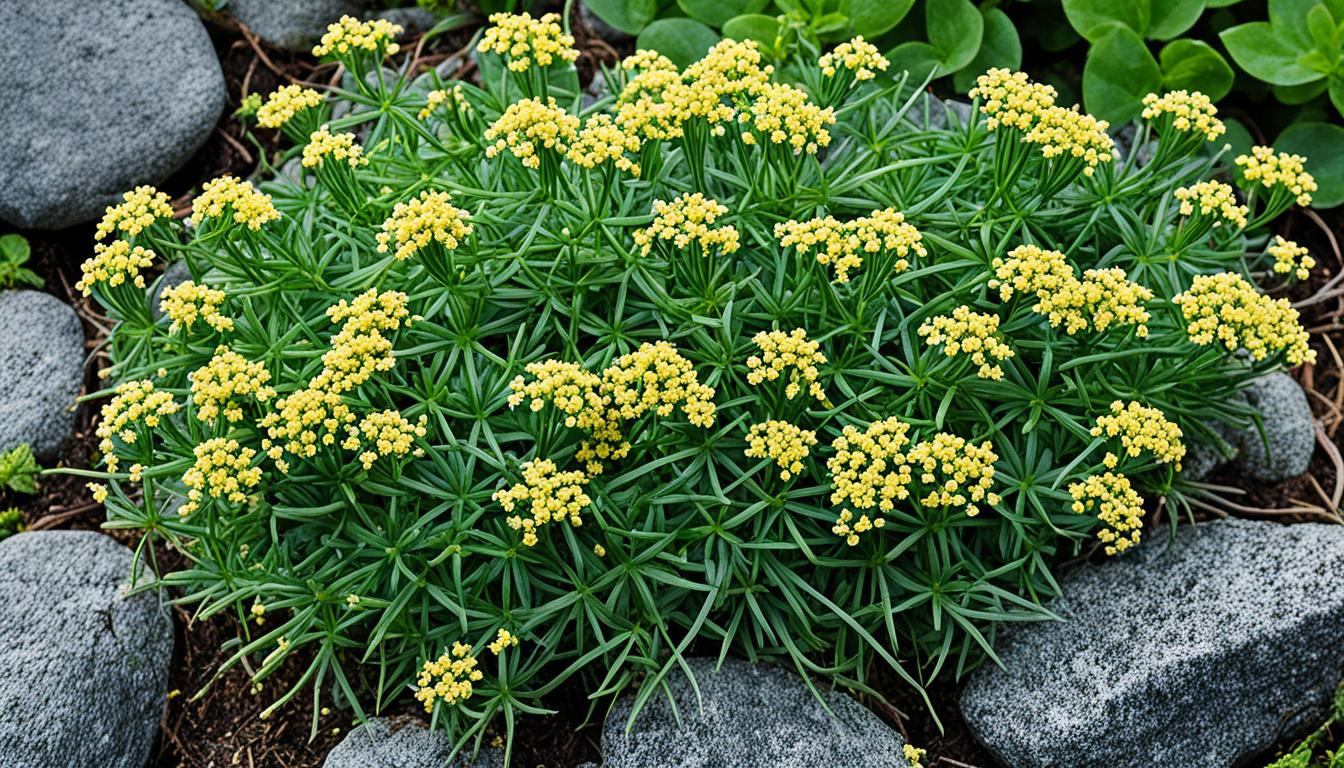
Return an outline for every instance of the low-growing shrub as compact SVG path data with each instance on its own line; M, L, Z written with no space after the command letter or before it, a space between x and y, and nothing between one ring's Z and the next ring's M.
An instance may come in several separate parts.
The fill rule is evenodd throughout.
M184 227L172 221L165 195L141 188L109 210L81 285L121 320L108 341L113 382L99 428L110 481L94 487L114 527L141 529L181 551L190 564L162 579L202 616L232 613L243 628L232 655L262 681L300 647L313 654L302 680L321 704L333 689L361 718L412 692L461 745L478 745L496 716L506 734L560 685L578 684L596 700L634 686L643 703L690 652L772 659L871 694L882 669L918 688L941 673L961 673L991 654L997 622L1045 618L1054 562L1099 547L1118 554L1140 539L1146 508L1176 519L1192 491L1179 474L1188 439L1250 412L1233 395L1253 375L1313 357L1292 307L1258 293L1252 279L1290 280L1311 265L1292 242L1270 240L1266 225L1291 205L1308 203L1312 184L1297 158L1262 150L1243 160L1245 194L1212 177L1220 124L1207 100L1183 92L1154 97L1133 142L1145 151L1117 153L1104 123L1055 103L1053 90L1001 69L980 78L969 118L944 108L859 41L807 65L802 83L780 83L753 43L723 42L681 72L653 51L627 58L592 104L579 92L571 43L553 18L497 17L480 42L481 84L408 81L381 68L395 28L343 20L317 50L348 67L347 86L322 94L291 85L268 97L255 119L295 140L282 169L256 184L225 176L206 185ZM146 270L158 260L185 260L193 281L164 290L159 320L146 300Z

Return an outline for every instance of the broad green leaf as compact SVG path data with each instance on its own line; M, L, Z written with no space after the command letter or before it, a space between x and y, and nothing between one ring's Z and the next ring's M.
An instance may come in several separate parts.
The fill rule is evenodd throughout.
M1308 26L1308 17L1311 11L1320 4L1320 0L1269 0L1268 11L1269 22L1278 34L1297 43L1303 47L1311 47L1311 38Z
M922 82L929 74L938 72L942 64L939 51L927 43L916 41L912 41L900 45L885 54L891 64L894 72L906 71L910 73L912 80L917 83Z
M1300 62L1303 51L1301 44L1276 33L1276 29L1266 22L1252 22L1230 28L1220 33L1220 38L1235 62L1251 76L1274 85L1298 85L1319 79L1323 76L1321 72L1314 71Z
M1331 208L1344 202L1344 127L1324 122L1302 122L1289 125L1273 143L1275 150L1303 155L1306 159L1306 169L1316 180L1318 188L1312 195L1312 206L1318 208Z
M1276 98L1285 105L1296 106L1307 103L1327 90L1328 83L1326 77L1313 82L1294 86L1272 86L1271 90Z
M7 234L0 237L0 259L12 264L21 264L27 261L30 255L30 247L28 242L23 236L16 234Z
M1207 0L1206 5L1207 8L1219 8L1228 7L1236 4L1242 2L1242 0Z
M997 8L982 9L984 31L980 49L971 63L956 72L954 76L954 86L958 92L965 93L973 86L976 77L993 67L1001 67L1013 70L1020 68L1022 56L1022 46L1016 28L1007 14Z
M712 27L720 27L736 16L759 13L769 4L769 0L677 0L677 5L690 17Z
M599 18L612 27L627 34L637 35L658 16L657 0L584 0L584 4Z
M1205 7L1205 0L1151 0L1151 15L1149 27L1146 34L1146 38L1158 40L1169 40L1187 31L1198 21Z
M1130 28L1113 23L1096 40L1088 52L1083 75L1083 88L1084 102L1088 112L1115 125L1126 122L1139 112L1142 98L1149 93L1158 91L1162 85L1161 70L1139 35Z
M939 75L947 74L963 68L973 60L981 47L984 23L983 17L970 0L925 0L927 37L930 44L939 52L941 61Z
M1339 63L1340 53L1340 40L1338 31L1331 13L1322 3L1312 8L1307 15L1307 29L1312 41L1315 51L1326 59L1329 70L1333 71Z
M735 17L724 24L722 29L723 37L738 40L754 40L758 42L764 47L773 49L779 36L780 26L777 18L760 14L748 14Z
M1231 90L1234 79L1234 72L1222 56L1213 48L1202 41L1187 39L1180 39L1167 44L1160 52L1159 58L1165 88L1169 90L1182 89L1201 92L1216 102L1221 99Z
M1344 76L1339 73L1335 73L1329 79L1329 97L1336 110L1340 115L1344 115Z
M853 34L863 36L871 40L891 29L906 16L915 0L840 0L838 10L850 19L852 24Z
M711 47L719 41L720 37L714 30L696 20L685 18L668 18L655 21L647 26L637 37L637 48L657 50L679 67L683 68L703 57Z
M1151 10L1149 0L1063 0L1063 6L1066 17L1073 28L1088 41L1095 43L1105 33L1108 25L1117 23L1122 25L1141 36L1147 33L1149 27Z

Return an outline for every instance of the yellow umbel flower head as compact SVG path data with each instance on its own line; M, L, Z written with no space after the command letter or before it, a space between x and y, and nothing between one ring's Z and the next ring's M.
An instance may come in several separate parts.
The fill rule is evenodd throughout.
M615 416L626 421L637 419L650 412L662 417L670 416L677 405L692 425L708 428L712 426L715 412L714 389L700 383L691 362L681 355L671 343L662 340L652 343L643 343L638 349L619 358L603 371L601 390L603 396L609 398Z
M117 231L133 237L139 234L159 219L171 219L173 214L168 195L151 186L143 185L123 194L121 203L106 208L103 216L96 228L95 239L101 240Z
M1297 204L1304 207L1311 204L1311 193L1317 191L1317 185L1312 175L1305 171L1305 157L1287 153L1276 153L1271 146L1253 146L1250 155L1237 156L1234 162L1241 167L1242 176L1249 182L1259 182L1265 189L1281 188L1294 198Z
M1295 242L1276 235L1271 243L1267 248L1267 252L1274 260L1273 271L1278 274L1284 274L1293 273L1298 280L1306 280L1310 275L1310 270L1316 266L1316 260L1308 254L1308 249L1299 245Z
M395 410L385 410L365 416L357 425L347 426L347 436L341 445L345 450L360 451L359 459L364 469L368 471L380 457L413 455L417 457L424 455L423 449L413 447L415 439L425 437L427 417L422 415L417 422L411 422Z
M508 106L505 111L485 132L485 139L493 143L486 146L486 156L492 158L506 149L521 161L526 168L538 169L542 163L538 153L544 149L563 156L577 137L580 120L558 106L553 98L548 98L544 104L538 97L516 102Z
M1073 279L1065 281L1053 292L1037 291L1038 302L1032 309L1038 313L1046 315L1052 327L1063 326L1066 333L1073 335L1090 327L1099 333L1114 325L1134 325L1140 339L1148 335L1147 322L1151 315L1144 304L1154 299L1154 293L1144 286L1129 280L1123 268L1086 269L1081 280Z
M831 51L820 57L818 63L823 75L827 77L834 77L841 69L853 72L855 81L870 81L876 76L876 72L884 72L889 68L889 62L873 44L866 42L862 36L857 36L849 41L841 43Z
M220 310L226 298L226 292L189 280L174 286L169 286L162 291L160 306L162 311L171 321L168 333L175 333L180 330L189 331L198 320L202 321L218 332L226 332L234 329L234 320L222 314Z
M754 145L761 141L788 147L795 156L804 153L812 155L830 144L831 136L826 127L835 123L834 110L829 107L823 108L811 102L805 92L788 84L766 83L757 92L754 100L740 118L745 127L742 138L746 144Z
M290 84L281 87L271 94L263 105L258 108L256 115L258 125L263 128L280 128L301 111L319 106L323 101L322 95L315 90L295 84Z
M1196 183L1189 187L1179 187L1174 194L1180 204L1179 211L1182 216L1194 216L1197 208L1200 216L1216 215L1240 228L1246 227L1248 210L1246 206L1237 204L1235 192L1231 186L1222 182L1211 180ZM1213 226L1220 226L1222 222L1216 222Z
M280 217L279 211L275 209L270 196L256 190L249 182L239 180L229 174L205 183L201 193L194 199L190 221L194 227L206 219L223 218L228 211L232 211L232 221L246 226L252 230L259 230L262 225Z
M782 247L794 247L801 255L815 249L817 263L835 270L834 281L841 284L848 283L852 272L864 265L864 256L886 251L894 252L897 257L892 264L893 271L900 272L910 268L908 257L912 253L922 257L927 255L920 232L913 226L905 222L904 214L891 208L874 211L868 216L842 223L830 216L804 221L789 220L775 224L774 235Z
M309 141L304 147L302 155L302 165L306 168L323 167L326 162L344 163L354 169L368 164L368 159L363 153L363 149L356 141L356 136L352 133L331 134L327 125L323 126L311 134Z
M1009 301L1015 293L1025 293L1040 297L1048 296L1073 286L1078 282L1073 269L1062 252L1042 249L1035 244L1025 244L1016 247L1003 258L996 257L992 262L994 277L988 283L988 287L998 290L1001 301ZM1038 304L1035 311L1041 312Z
M670 88L667 97L679 106L681 120L702 117L712 123L723 122L734 119L735 110L731 105L742 99L758 96L768 86L773 67L765 63L758 43L752 40L740 41L725 39L714 45L703 58L689 65L681 75L682 88Z
M700 246L702 254L708 256L714 249L726 255L735 252L739 246L739 234L733 226L712 227L720 217L728 213L728 208L697 192L679 196L671 201L655 200L653 206L654 221L647 227L635 231L632 236L642 255L649 255L655 241L671 241L677 250L685 250L694 242Z
M338 21L328 25L327 31L312 51L312 55L318 58L333 54L343 54L353 51L364 51L386 55L395 55L401 48L392 40L404 30L401 26L380 18L365 22L348 15L343 15Z
M451 89L440 89L432 90L426 94L426 104L417 114L418 119L425 120L444 104L448 103L456 110L464 113L471 112L472 108L469 102L465 97L460 84L454 84Z
M518 636L503 628L499 628L495 640L488 645L489 650L498 657L506 648L518 646L520 640Z
M969 93L969 97L981 99L980 112L988 117L987 127L991 132L1003 125L1025 133L1053 105L1058 92L1049 85L1033 83L1025 73L1012 71L1002 68L993 68L977 78L977 84Z
M1098 539L1106 544L1105 551L1109 556L1123 552L1140 541L1143 522L1143 500L1134 490L1128 478L1121 474L1106 472L1105 474L1088 476L1084 481L1070 485L1068 490L1074 501L1071 507L1076 514L1093 513L1106 527L1098 532Z
M151 380L133 380L122 383L115 389L113 398L101 407L101 415L95 433L100 440L99 449L109 472L117 472L119 460L114 451L113 436L119 437L123 443L134 444L138 438L136 428L138 423L155 430L160 424L162 418L178 412L178 406L170 393L157 390Z
M530 547L536 545L538 528L553 521L568 521L574 528L582 525L582 510L592 502L583 487L589 479L582 471L559 471L554 462L548 459L527 461L522 466L522 482L494 493L492 499L499 502L506 513L512 513L517 509L528 516L512 515L507 518L508 525L515 530L523 530L523 544Z
M206 495L214 499L222 498L233 504L240 504L247 501L246 489L254 488L261 483L262 473L261 468L250 465L257 452L251 448L243 446L235 439L212 438L194 448L195 462L183 476L182 481L188 489L188 500L179 510L179 516L187 517L199 508Z
M747 360L747 382L755 387L767 381L773 382L779 380L787 373L786 398L792 400L806 389L808 395L819 401L826 401L825 393L819 381L819 371L817 366L826 364L827 359L819 349L819 342L808 339L804 329L796 328L789 332L778 330L759 332L753 336L752 342L760 351L760 355L752 355Z
M91 295L93 286L101 284L110 287L117 287L128 282L138 288L145 288L145 280L141 270L152 266L155 255L154 251L138 246L132 247L126 240L116 240L109 244L95 243L94 255L81 264L82 279L75 286L85 296Z
M903 755L910 764L910 768L924 768L921 762L925 757L927 753L925 749L915 747L907 743L903 745Z
M453 645L451 652L446 652L436 659L424 662L417 683L415 698L423 704L426 712L433 713L436 702L441 701L450 706L470 698L473 693L473 683L483 679L483 673L477 669L477 660L472 654L472 646L458 642Z
M221 414L228 422L237 422L243 418L242 406L236 398L249 397L263 402L276 394L274 389L267 385L271 377L263 364L249 361L225 345L219 345L209 363L188 374L197 417L203 422L214 422Z
M885 520L877 512L889 512L895 508L895 502L909 498L909 484L913 478L903 450L910 442L908 435L910 425L893 417L871 423L862 431L851 425L844 426L841 435L831 442L835 454L826 462L833 490L830 499L833 506L847 505L859 511L857 519L854 510L843 509L831 532L845 538L848 546L858 545L861 534L885 526Z
M1090 433L1094 437L1119 438L1125 455L1131 458L1137 458L1145 451L1150 452L1159 463L1174 463L1179 472L1186 449L1182 442L1182 431L1178 425L1168 420L1162 411L1136 402L1123 403L1117 400L1111 403L1110 413L1100 416ZM1113 470L1117 465L1120 457L1109 451L1104 458L1105 465Z
M998 337L999 316L972 312L968 306L963 305L954 309L952 315L936 316L925 321L918 330L918 334L926 338L926 343L931 346L943 345L945 354L950 357L966 354L978 367L977 376L983 379L1002 380L1004 373L998 362L1014 357L1014 351Z
M496 13L489 17L492 27L487 28L477 48L480 53L494 53L506 58L508 69L515 72L525 71L534 64L539 67L549 67L557 60L572 62L578 58L574 37L564 33L559 23L560 16L551 12L536 19L526 12L520 14Z
M772 459L779 468L781 480L787 481L800 474L804 469L803 460L809 455L809 448L817 443L815 432L802 429L787 421L772 420L751 425L747 438L748 446L744 452L748 458Z
M436 242L449 251L457 249L461 241L467 238L473 231L467 212L451 205L451 196L447 191L424 190L416 198L396 205L391 216L381 224L382 231L376 234L378 252L386 253L393 242L396 246L395 257L399 260L407 259L432 242Z
M638 178L641 169L626 154L638 154L642 145L637 132L628 132L615 122L611 115L600 113L589 118L566 155L569 160L580 167L593 168L609 162L620 170L629 172Z
M1207 141L1213 141L1226 132L1226 128L1222 121L1216 118L1217 110L1209 97L1197 91L1175 90L1159 96L1154 93L1147 94L1143 100L1142 119L1156 123L1159 133L1169 128L1179 132L1202 135Z
M1240 275L1226 272L1220 274L1195 276L1189 290L1172 299L1180 307L1187 325L1187 334L1194 344L1203 346L1218 341L1229 350L1244 349L1258 362L1274 352L1284 351L1287 362L1292 365L1315 361L1317 353L1308 346L1309 334L1300 324L1298 312L1286 298L1274 299L1263 295Z
M1038 114L1035 123L1022 139L1029 143L1039 145L1044 158L1067 157L1084 162L1083 175L1092 176L1098 164L1111 162L1113 158L1114 142L1106 132L1109 125L1106 121L1098 120L1089 114L1081 113L1076 106L1070 109L1051 105Z
M994 507L1000 500L997 494L990 492L995 474L993 463L998 459L989 440L977 445L953 434L937 433L932 439L922 441L910 448L905 457L915 478L928 492L917 500L925 508L943 508L964 511L969 518L979 515L979 503L986 503Z

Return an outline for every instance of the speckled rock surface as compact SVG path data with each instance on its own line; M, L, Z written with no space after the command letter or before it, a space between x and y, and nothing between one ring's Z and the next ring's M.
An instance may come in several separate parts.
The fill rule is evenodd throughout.
M1184 441L1187 449L1186 455L1182 461L1182 475L1186 479L1198 482L1204 480L1213 470L1235 458L1240 450L1236 446L1236 432L1234 428L1217 422L1209 421L1204 424L1213 432L1212 436L1202 436L1187 434Z
M1245 392L1248 402L1261 413L1268 444L1269 452L1258 430L1253 427L1238 433L1236 440L1239 451L1235 466L1253 479L1268 482L1275 482L1302 474L1308 469L1315 446L1314 418L1305 393L1296 381L1286 373L1275 372L1256 379Z
M963 691L960 707L970 728L1005 764L1018 768L1076 768L1080 766L1177 766L1227 768L1324 719L1332 693L1344 673L1344 649L1338 640L1344 623L1344 591L1337 586L1344 569L1344 526L1309 524L1290 526L1229 519L1182 528L1173 544L1157 532L1134 552L1099 565L1084 564L1061 579L1064 598L1050 607L1066 621L1010 626L1001 634L997 650L1005 666L986 665L974 674Z
M0 29L9 30L11 41L0 50L0 190L0 217L20 227L58 228L97 218L121 193L139 184L161 182L195 152L210 134L225 104L224 80L210 38L196 13L182 0L6 0L0 3Z
M327 25L338 20L342 15L361 16L374 4L368 0L231 0L224 9L263 40L278 47L301 52L310 50L326 31Z
M0 542L0 590L7 597L0 605L0 712L9 713L0 719L0 764L15 768L144 768L148 762L166 700L169 663L173 652L174 628L166 608L153 590L124 598L124 588L131 576L132 552L109 537L88 531L44 531L18 534Z
M503 768L503 755L497 750L485 749L474 762L461 759L448 763L453 748L450 740L442 732L431 732L421 722L378 718L354 729L329 753L324 763L324 768Z
M908 768L901 736L853 698L837 691L827 695L834 718L826 712L795 671L730 659L716 672L716 659L697 658L687 660L699 686L700 706L686 675L677 668L666 677L682 721L679 726L665 695L655 693L639 714L629 734L625 732L634 698L625 695L607 716L602 737L604 768L704 768L708 766L731 766L735 768L835 768Z
M73 406L82 386L85 359L84 336L79 319L70 307L55 297L40 291L0 291L0 452L28 442L39 461L52 462L72 435L74 424Z

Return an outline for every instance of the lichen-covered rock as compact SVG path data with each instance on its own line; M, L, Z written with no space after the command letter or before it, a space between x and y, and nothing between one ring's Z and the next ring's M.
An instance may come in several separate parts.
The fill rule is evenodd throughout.
M210 39L198 16L181 0L27 0L0 2L0 26L12 37L0 51L0 183L0 217L22 227L58 228L97 218L121 193L139 184L161 182L196 151L212 131L225 103L224 80Z
M143 592L127 598L125 589L131 578L133 555L126 547L99 533L82 531L46 531L17 534L0 542L0 643L0 710L8 714L0 719L0 764L21 768L68 766L75 768L143 768L148 763L165 703L174 635L172 620L156 592Z
M443 733L431 731L418 721L377 718L353 729L328 755L323 768L503 768L503 754L496 749L484 749L475 761L460 758L449 763L453 743Z
M680 726L665 694L656 693L642 709L628 734L626 728L634 698L624 696L607 716L602 737L604 768L701 768L705 766L732 766L736 768L834 768L907 768L902 737L854 699L840 692L827 692L829 715L795 671L728 658L717 672L715 659L697 658L687 660L699 686L700 701L683 672L676 668L665 678L675 700Z
M1172 543L1159 532L1134 551L1100 565L1084 564L1060 580L1064 598L1050 606L1064 621L1010 626L1000 636L1001 667L988 664L972 676L960 699L965 720L979 739L1006 764L1018 768L1075 768L1079 766L1188 766L1227 768L1324 717L1333 692L1344 673L1344 651L1338 639L1344 623L1344 592L1337 585L1344 568L1344 526L1311 524L1289 526L1231 519L1182 528Z
M231 0L225 8L235 19L244 24L262 40L278 47L306 53L320 40L328 25L344 15L361 16L373 5L369 0Z
M1315 445L1314 417L1305 393L1295 379L1282 372L1274 372L1256 379L1245 391L1246 400L1260 412L1265 430L1265 439L1254 426L1237 434L1238 456L1234 465L1252 479L1267 482L1277 482L1307 472Z
M1184 441L1187 451L1182 461L1182 475L1185 479L1198 482L1203 480L1215 469L1236 457L1239 451L1236 445L1236 433L1234 429L1218 422L1210 421L1205 423L1212 435L1201 435L1187 434Z
M23 290L19 291L0 291L0 452L27 442L39 461L51 462L73 433L75 400L82 387L85 358L83 330L77 315L67 304L44 292Z

